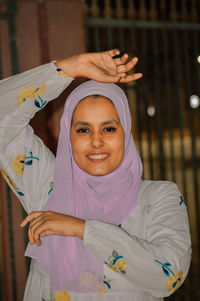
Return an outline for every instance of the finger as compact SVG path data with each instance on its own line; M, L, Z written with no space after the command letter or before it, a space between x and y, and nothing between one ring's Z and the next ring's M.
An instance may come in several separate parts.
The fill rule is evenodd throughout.
M36 227L33 229L31 229L31 232L33 233L31 233L33 241L34 241L34 244L35 242L38 246L42 244L40 237L43 232L46 231L46 228L48 232L49 231L46 224L44 223L45 224L40 224Z
M115 83L119 82L121 78L126 77L126 73L120 73L122 74L118 74L111 76L113 75L106 75L103 77L102 75L102 82L106 82Z
M36 230L37 229L43 224L45 223L47 219L46 214L46 212L43 212L43 213L30 222L29 231L29 239L31 243L37 243L35 244L40 245L41 243L40 238L40 234L38 237Z
M129 83L128 82L136 80L141 78L143 75L142 73L138 73L134 74L125 76L127 77L122 77L119 82L125 83Z
M33 236L33 238L36 230L37 229L42 225L48 224L48 216L47 218L44 214L41 218L41 216L36 219L38 220L33 220L35 221L31 222L30 227L30 229L32 233Z
M30 227L29 225L28 232L28 238L31 244L34 244L34 241Z
M133 59L126 64L122 65L119 65L117 70L118 70L119 73L124 72L128 72L132 70L136 65L138 61L138 58L135 58Z
M56 235L56 232L55 232L51 230L47 230L43 231L40 235L40 237L43 237L52 235Z
M120 54L120 50L118 49L114 49L110 50L104 52L107 54L108 54L113 57L114 56L119 55Z
M129 57L127 53L125 53L122 57L118 58L117 58L114 60L116 65L119 66L117 65L122 65L126 63L127 62Z
M26 217L22 222L20 225L20 227L22 227L26 226L28 222L30 222L34 219L39 216L44 212L42 211L35 211L37 212L33 212Z
M33 229L39 224L40 224L45 220L47 216L46 212L43 212L42 214L38 216L31 220L30 224L30 228Z

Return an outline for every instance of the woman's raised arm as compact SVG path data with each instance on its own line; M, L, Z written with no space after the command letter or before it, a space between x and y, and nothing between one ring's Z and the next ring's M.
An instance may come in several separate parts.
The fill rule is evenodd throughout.
M72 78L59 71L53 62L3 80L0 83L1 96L0 97L0 170L6 181L16 194L27 212L31 212L32 210L42 208L48 197L48 191L52 191L52 185L51 183L53 175L54 156L51 152L35 134L29 124L30 119L51 100L59 96L62 92L71 82Z
M112 57L119 54L119 50L111 50L105 52L80 54L63 60L56 63L52 62L0 81L0 88L1 92L0 101L0 170L8 183L21 201L26 211L29 212L40 210L43 206L52 190L52 184L54 160L54 156L43 143L34 133L29 123L33 116L49 102L59 96L75 77L83 76L95 80L108 82L127 81L134 80L140 77L140 74L126 75L126 73L132 70L138 59L128 60L128 54L115 59Z

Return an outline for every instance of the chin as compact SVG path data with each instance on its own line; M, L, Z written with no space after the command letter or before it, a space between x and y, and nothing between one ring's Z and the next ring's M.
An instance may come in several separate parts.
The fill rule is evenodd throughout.
M89 171L85 171L89 174L95 176L102 176L107 174L110 172L104 172L100 171L102 172L98 171L91 171L93 172Z
M114 169L110 170L106 170L108 169L104 170L100 169L102 170L87 170L89 169L86 170L84 171L91 175L96 176L103 176L108 174L112 172L113 170Z

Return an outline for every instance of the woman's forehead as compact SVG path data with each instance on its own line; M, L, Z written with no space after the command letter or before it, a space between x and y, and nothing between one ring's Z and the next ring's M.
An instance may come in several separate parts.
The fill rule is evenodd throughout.
M107 97L103 95L96 94L94 95L90 95L85 97L80 100L76 106L76 107L81 103L84 101L86 102L87 101L95 102L95 100L109 101L114 106L113 102Z
M88 119L95 120L95 117L97 120L104 119L110 119L115 118L119 121L119 117L116 109L111 100L103 96L97 95L91 95L93 96L88 96L81 100L77 105L74 110L73 114L72 119L86 118Z

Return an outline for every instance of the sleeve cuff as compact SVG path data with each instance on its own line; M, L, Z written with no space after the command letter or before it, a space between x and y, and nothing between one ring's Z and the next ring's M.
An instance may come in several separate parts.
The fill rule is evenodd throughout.
M56 66L56 62L58 62L54 60L54 61L51 62L52 66L59 76L63 76L62 77L67 79L74 80L74 78L70 76L61 69L60 67Z

